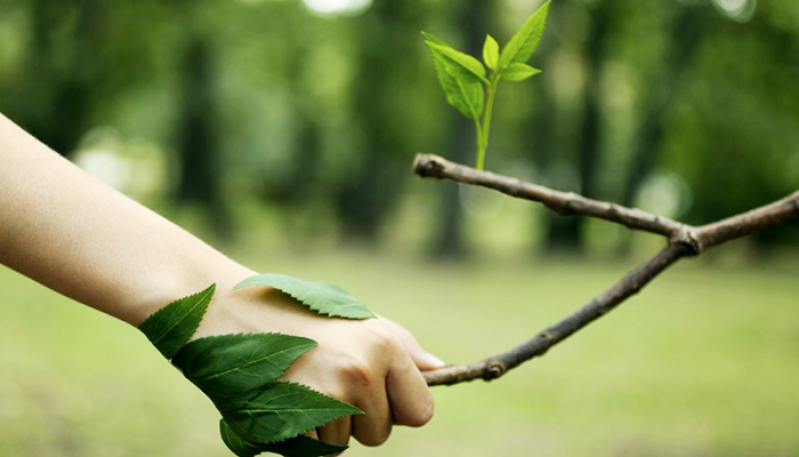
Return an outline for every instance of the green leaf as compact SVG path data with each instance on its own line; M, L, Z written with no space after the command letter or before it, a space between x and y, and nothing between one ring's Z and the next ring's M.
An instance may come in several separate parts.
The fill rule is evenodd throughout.
M275 383L293 361L317 345L315 341L305 338L274 333L267 334L231 334L198 339L187 344L173 360L173 364L181 370L183 374L211 398L221 411L237 407L254 395L242 396L251 391Z
M355 414L362 414L361 410L353 406L326 396L305 386L292 383L280 382L265 389L243 406L235 410L222 412L224 419L238 435L249 441L267 444L278 442L295 437L324 425L336 419Z
M484 44L483 51L483 58L485 63L488 68L492 70L496 70L499 63L499 52L500 48L498 43L491 35L487 35L486 40Z
M452 67L453 71L457 72L463 78L475 77L480 82L489 83L485 78L485 67L478 60L471 56L456 50L448 46L427 42L430 48L444 57Z
M248 278L235 286L234 290L253 285L272 287L281 291L293 297L320 314L351 319L365 319L375 317L363 304L340 287L322 283L307 281L281 274L262 274Z
M347 447L334 446L323 441L315 440L307 437L301 436L277 443L271 444L265 444L257 443L245 440L235 433L224 420L220 420L220 433L224 442L231 451L239 457L253 457L263 452L271 452L280 454L286 457L319 457L341 452L347 449Z
M426 43L431 43L443 46L452 47L442 39L438 37L427 32L422 31L421 33Z
M543 34L547 17L550 2L547 1L533 14L517 33L511 39L503 50L500 57L499 69L503 70L513 63L524 63L528 61L537 47Z
M501 78L512 81L522 81L542 72L538 69L523 63L512 63L501 72Z
M215 290L215 283L205 290L194 295L178 299L149 316L145 321L140 324L139 328L163 355L168 359L172 359L196 331L207 309Z
M428 33L422 32L423 36L432 56L439 82L445 93L448 103L460 111L465 117L477 120L482 115L485 96L481 82L478 77L467 70L458 70L459 66L454 66L451 60L438 51L441 47L450 48L444 41Z

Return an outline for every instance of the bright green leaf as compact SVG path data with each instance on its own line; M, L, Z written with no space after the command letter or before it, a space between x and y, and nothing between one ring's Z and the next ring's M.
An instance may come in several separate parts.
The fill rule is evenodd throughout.
M491 35L487 35L486 40L484 44L483 51L483 58L485 63L488 68L492 70L496 70L499 62L499 52L500 48L498 43Z
M265 389L240 408L222 413L225 420L237 434L249 441L267 444L278 442L295 437L324 425L336 419L355 414L362 414L361 410L353 406L326 396L302 385L292 383L280 382Z
M426 43L431 43L443 46L450 47L452 47L442 39L438 37L427 32L422 31L421 33Z
M500 71L506 68L513 63L524 63L528 61L537 47L543 34L547 17L550 2L547 1L533 14L517 33L508 43L501 53L499 67Z
M277 443L271 444L263 444L251 442L243 439L233 431L230 427L224 420L220 420L220 433L224 442L231 451L239 457L253 457L263 452L271 452L280 454L286 457L319 457L342 452L348 448L346 447L335 446L325 442L301 436Z
M456 50L451 47L428 42L428 46L433 50L443 56L453 68L457 72L459 72L463 78L468 78L470 75L475 77L480 81L485 83L489 82L485 78L485 67L478 60L471 56Z
M501 78L512 81L522 81L542 72L538 69L523 63L512 63L501 72Z
M241 406L242 400L249 400L254 394L241 398L244 394L276 382L293 361L317 345L313 340L300 337L271 333L267 334L231 334L198 339L187 344L173 360L173 364L181 370L183 374L211 398L221 411Z
M248 278L235 286L234 290L253 285L272 287L281 291L293 297L320 314L351 319L365 319L375 317L363 304L340 287L322 283L307 281L281 274L262 274Z
M196 294L176 300L163 308L152 314L143 322L138 327L167 359L172 359L196 331L206 311L215 290L215 283L208 288Z
M472 119L479 119L483 111L484 101L485 96L482 84L476 76L465 70L458 71L457 66L452 66L452 61L441 54L434 46L449 47L444 41L428 33L422 32L423 36L432 56L439 82L445 93L448 103L457 109L466 117Z

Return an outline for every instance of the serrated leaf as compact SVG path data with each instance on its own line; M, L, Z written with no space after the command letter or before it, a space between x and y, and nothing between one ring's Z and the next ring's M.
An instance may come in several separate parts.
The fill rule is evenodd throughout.
M501 78L512 81L522 81L542 72L538 69L523 63L512 63L501 72Z
M537 47L543 34L547 17L550 2L548 0L533 14L516 34L511 39L503 50L500 57L499 69L503 70L513 63L524 63L528 61Z
M253 457L263 452L273 452L288 457L319 457L342 452L349 447L334 446L323 441L316 440L303 436L296 437L282 442L271 444L261 444L245 440L235 433L232 429L224 420L220 420L220 433L224 442L231 451L239 457Z
M235 286L233 290L255 285L273 287L293 297L320 314L351 319L365 319L375 317L363 304L340 287L327 284L303 280L286 275L278 274L262 274L248 278Z
M319 427L339 418L355 414L362 414L361 410L353 406L326 396L305 386L292 383L280 382L265 389L243 406L231 411L223 412L223 418L237 434L248 441L269 444L295 437Z
M492 70L496 70L498 66L499 60L499 50L500 48L498 43L491 35L487 35L484 45L483 50L483 58L485 63L488 68Z
M451 47L446 42L426 32L421 32L432 56L438 79L441 86L445 93L448 103L457 109L466 117L472 119L478 119L482 113L484 104L484 93L482 85L478 78L467 71L458 71L453 68L450 60L443 56L434 46Z
M435 44L450 47L452 47L442 39L438 37L427 32L422 31L421 34L422 35L425 42L429 42Z
M193 295L176 300L152 314L140 324L139 328L159 351L168 359L172 359L196 331L207 309L215 290L215 284L213 284L203 291Z
M315 341L305 338L274 333L267 334L231 334L198 339L185 345L173 360L173 364L181 370L183 374L211 398L220 410L228 410L239 406L249 398L243 395L253 390L275 383L284 372L298 357L317 346Z
M443 56L458 74L459 77L466 78L473 77L482 82L487 82L485 78L485 67L478 60L471 56L456 50L449 46L442 45L428 42L428 46L435 51Z

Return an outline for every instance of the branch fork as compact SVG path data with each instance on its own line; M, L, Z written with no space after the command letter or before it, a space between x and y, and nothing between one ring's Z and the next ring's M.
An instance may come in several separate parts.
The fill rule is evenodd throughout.
M417 154L413 164L413 172L423 178L446 179L460 183L485 187L519 198L538 202L560 215L567 216L578 215L598 218L636 230L648 232L665 237L669 242L662 250L633 270L588 303L559 322L539 332L531 339L512 349L469 364L451 366L422 373L429 385L450 385L477 379L494 380L520 364L546 353L550 348L610 311L643 288L659 274L681 258L698 256L711 248L735 239L751 235L799 218L799 190L779 200L744 213L702 226L693 226L637 209L624 207L615 203L598 201L570 192L563 192L515 178L479 170L452 162L433 154Z

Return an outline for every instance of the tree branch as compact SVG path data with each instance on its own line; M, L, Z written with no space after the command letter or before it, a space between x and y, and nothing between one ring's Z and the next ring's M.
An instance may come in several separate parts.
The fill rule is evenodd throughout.
M670 242L660 252L632 271L586 305L561 321L545 329L523 344L504 352L473 363L452 366L422 373L429 385L451 385L480 378L486 380L498 378L511 369L531 359L544 354L552 347L608 312L639 291L660 273L684 256L697 256L710 248L799 218L799 191L777 201L742 214L700 227L696 227L634 209L607 202L592 200L573 193L560 192L519 179L482 171L448 161L438 156L419 153L414 162L414 172L420 176L451 180L462 183L487 187L515 197L539 202L561 215L581 215L599 218L631 228L665 236Z
M545 206L560 215L584 215L603 219L623 225L633 229L659 234L671 239L682 235L684 225L671 219L647 213L641 210L628 208L612 203L593 200L571 192L562 192L527 182L519 178L513 178L476 169L449 161L439 156L428 154L417 154L412 170L419 176L450 180L462 183L487 187L514 197L540 202Z

